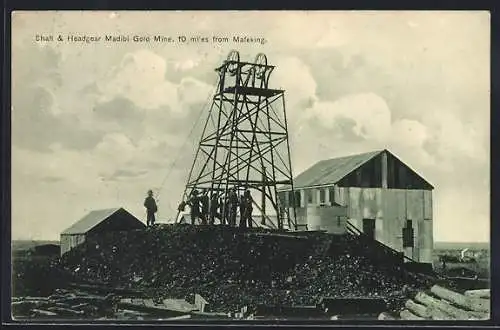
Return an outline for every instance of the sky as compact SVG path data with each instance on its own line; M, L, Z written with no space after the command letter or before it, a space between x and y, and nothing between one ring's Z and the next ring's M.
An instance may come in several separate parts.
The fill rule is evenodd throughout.
M258 53L266 53L269 64L276 65L269 87L285 89L293 171L297 175L319 160L387 148L434 185L434 241L489 242L490 174L490 18L488 12L354 12L128 12L14 12L12 23L12 239L58 239L60 232L94 209L124 207L143 221L146 216L142 205L147 189L154 189L159 200L159 223L173 217L182 194L217 78L214 68L221 64L231 50L238 49L242 60L252 61ZM129 42L68 42L67 36L131 36ZM212 42L212 36L245 36L265 39L263 43ZM160 35L173 37L174 43L134 42L132 37ZM178 36L209 38L209 42L178 43ZM37 41L37 35L54 36L54 41Z

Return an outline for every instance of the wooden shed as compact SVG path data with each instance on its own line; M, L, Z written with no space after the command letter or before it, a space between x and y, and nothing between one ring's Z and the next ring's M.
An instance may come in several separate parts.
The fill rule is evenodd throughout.
M408 166L387 150L383 150L320 161L296 177L294 183L297 223L308 224L308 213L314 207L323 208L343 206L347 208L345 217L347 221L366 234L396 250L402 252L408 257L416 261L428 263L432 262L433 236L433 219L432 196L433 186ZM289 188L280 189L280 201L289 208L294 200ZM321 219L322 224L328 221L343 222L338 219Z
M116 231L124 231L145 228L144 223L139 220L123 208L112 208L114 209L93 210L80 220L62 232L60 236L61 256L75 247L83 243L89 236L98 234L103 232Z

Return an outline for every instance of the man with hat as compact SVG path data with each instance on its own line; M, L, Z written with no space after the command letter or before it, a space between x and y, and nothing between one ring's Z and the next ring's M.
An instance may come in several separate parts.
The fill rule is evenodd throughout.
M147 213L147 226L153 226L155 222L155 214L157 211L157 205L155 200L153 197L153 191L149 189L148 194L148 195L145 200L144 203Z
M199 197L198 196L198 192L196 189L192 191L191 195L192 195L188 202L190 206L191 212L191 224L194 225L195 223L195 218L201 218L201 214L200 205L201 202Z
M229 205L229 224L232 226L236 226L236 223L237 211L239 204L239 199L237 194L234 188L230 188L229 191L228 201Z
M241 219L240 223L242 222L243 224L239 226L246 226L246 225L250 228L252 228L252 224L253 218L252 220L253 204L253 199L251 195L250 190L247 189L242 197L242 205L241 209L242 209Z

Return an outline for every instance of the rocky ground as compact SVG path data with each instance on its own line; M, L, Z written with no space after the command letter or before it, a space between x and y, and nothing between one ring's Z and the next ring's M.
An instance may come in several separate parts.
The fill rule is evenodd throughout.
M382 253L369 242L349 235L336 236L319 233L296 237L270 236L263 229L251 229L243 232L237 228L210 226L171 225L128 232L109 233L90 239L84 244L65 255L60 261L59 269L71 275L73 281L99 281L122 287L141 288L156 299L169 298L184 298L192 303L195 292L209 301L214 311L226 312L239 310L243 306L255 306L259 304L302 305L315 305L321 297L381 297L385 299L389 310L398 311L405 301L419 290L432 286L432 278L407 272L389 256Z

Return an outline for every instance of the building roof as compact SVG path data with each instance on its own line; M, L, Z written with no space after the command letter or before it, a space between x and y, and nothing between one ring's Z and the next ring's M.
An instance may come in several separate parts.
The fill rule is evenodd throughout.
M109 209L105 209L97 210L92 211L68 228L60 234L82 234L86 233L100 223L107 219L112 215L119 211L124 209L122 208L113 208Z
M297 176L294 180L294 188L301 188L319 185L328 184L334 184L338 182L346 176L385 150L379 150L370 152L320 161Z

